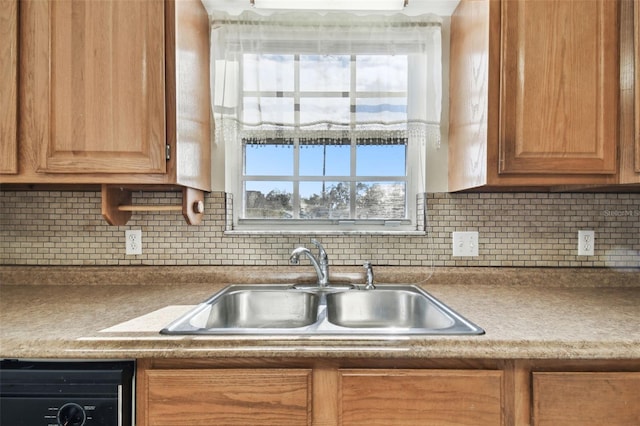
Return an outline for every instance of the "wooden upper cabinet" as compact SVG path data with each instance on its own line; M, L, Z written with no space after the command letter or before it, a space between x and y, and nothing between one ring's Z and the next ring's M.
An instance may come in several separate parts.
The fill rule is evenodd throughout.
M17 122L17 95L18 43L18 0L8 0L2 2L0 9L0 77L0 123L0 173L17 173L18 169Z
M503 1L502 6L502 42L499 173L616 173L619 87L618 76L619 65L618 2L610 0L561 0L527 1Z
M449 189L455 191L481 187L491 189L511 188L542 189L555 187L616 184L618 179L619 60L619 15L620 1L616 0L507 0L462 0L452 16L451 29L449 160Z
M164 2L167 25L166 38L167 135L167 143L173 148L169 165L176 182L183 185L206 190L211 189L211 173L210 90L209 17L200 0L177 0Z
M48 30L49 34L49 122L48 143L42 145L40 171L52 173L164 173L166 169L165 149L164 22L164 2L160 0L150 1L115 0L94 2L67 0L49 2Z
M640 175L640 6L636 1L633 6L635 10L634 28L635 64L635 79L634 83L635 91L635 146L634 171Z
M178 185L206 191L211 191L211 161L209 55L209 17L200 0L111 0L105 1L67 0L20 0L18 19L18 142L17 146L18 174L0 174L0 184L86 184L130 186L149 185ZM5 79L3 70L2 91L10 79ZM0 25L0 32L7 30L8 26ZM6 42L3 32L0 42ZM4 53L0 59L4 68ZM10 8L3 7L2 14Z
M621 0L621 6L620 25L621 29L620 36L620 108L620 170L620 184L640 184L640 97L638 91L640 76L640 68L638 58L640 30L638 30L640 17L640 6L633 0Z

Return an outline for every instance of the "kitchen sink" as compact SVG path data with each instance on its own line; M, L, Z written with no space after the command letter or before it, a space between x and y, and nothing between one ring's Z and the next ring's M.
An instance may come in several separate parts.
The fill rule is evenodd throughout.
M255 284L251 285L230 285L179 318L162 330L161 334L176 335L254 335L258 336L277 335L283 336L394 335L440 335L483 334L484 330L464 318L416 285L377 284L375 289L365 290L363 286L321 287L310 287L285 284Z
M377 289L372 291L344 292L327 295L327 317L329 322L339 326L351 328L384 328L388 327L414 329L427 329L440 330L454 326L456 320L432 303L430 299L415 291L401 290Z
M316 322L320 295L307 292L280 290L275 290L241 290L226 292L212 303L207 303L204 308L191 318L190 324L197 329L234 328L294 328L306 326Z

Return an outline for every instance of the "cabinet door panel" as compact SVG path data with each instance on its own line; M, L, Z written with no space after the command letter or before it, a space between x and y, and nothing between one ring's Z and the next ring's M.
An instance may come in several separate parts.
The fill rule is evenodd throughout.
M502 2L502 67L500 125L499 173L568 174L615 174L617 166L618 105L619 93L619 55L618 14L619 4L618 0L564 0L530 1L519 0Z
M59 173L164 173L166 168L165 151L164 25L164 6L162 1L87 1L65 0L49 2L50 71L49 108L50 125L48 139L41 157L40 171Z
M340 424L349 425L455 425L494 426L503 424L502 415L502 371L425 370L340 370Z
M147 406L147 416L145 425L191 425L306 425L311 423L311 370L303 369L222 369L218 370L146 370L146 389L142 390Z
M634 169L636 173L640 173L640 5L638 2L634 2L635 15L634 30L635 38L634 36L635 44L635 80L634 84L635 88L635 167Z
M0 123L0 173L17 173L18 169L17 161L18 157L17 150L17 59L18 5L18 0L2 1L0 12L0 77Z
M554 425L573 426L605 425L610 426L623 425L627 426L640 424L640 373L549 373L533 372L533 421L534 426Z

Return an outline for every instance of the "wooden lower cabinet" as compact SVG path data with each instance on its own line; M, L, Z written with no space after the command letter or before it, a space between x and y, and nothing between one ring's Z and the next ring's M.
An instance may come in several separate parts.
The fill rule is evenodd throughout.
M142 393L138 398L145 408L142 416L138 416L138 425L168 426L183 425L197 426L206 425L311 425L311 370L306 369L159 369L144 371L144 387L137 390Z
M340 371L340 425L457 425L494 426L503 424L502 417L502 385L503 375L501 371L473 370L428 370L355 369Z
M534 372L532 376L533 406L533 426L554 426L558 425L567 426L587 426L591 425L624 426L640 425L640 373L636 372Z
M489 426L640 426L640 360L523 360L431 359L368 359L238 358L234 359L142 359L137 362L136 426L187 425L191 426L216 425L252 426L261 425L290 425L337 426L367 425Z
M325 426L348 425L484 425L497 426L505 424L503 417L503 374L502 370L421 368L340 368L341 364L324 365L322 361L298 361L279 363L258 361L251 363L244 361L161 361L139 360L137 378L137 426L158 426L183 424L192 426L211 425L310 425Z

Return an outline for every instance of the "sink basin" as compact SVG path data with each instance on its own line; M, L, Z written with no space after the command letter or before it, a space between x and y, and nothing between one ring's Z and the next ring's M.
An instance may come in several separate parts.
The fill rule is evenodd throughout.
M306 326L315 322L318 308L319 296L308 292L299 292L283 290L240 290L226 293L215 303L210 304L191 319L190 323L195 327L202 328L292 328Z
M281 336L420 335L442 335L483 334L484 330L462 317L419 287L412 285L378 284L374 290L365 290L357 285L352 289L347 286L325 289L283 284L230 285L165 327L160 333L172 335L251 335L260 336L277 335Z
M197 333L208 330L229 330L285 328L287 329L303 327L316 323L320 296L310 292L261 286L257 288L228 288L217 294L191 311L183 321L171 325L162 331L166 334L185 334L193 332Z
M387 327L429 329L439 330L451 327L455 324L455 320L421 294L413 291L378 289L374 291L342 292L327 295L327 311L328 321L339 326L351 328L383 328Z

